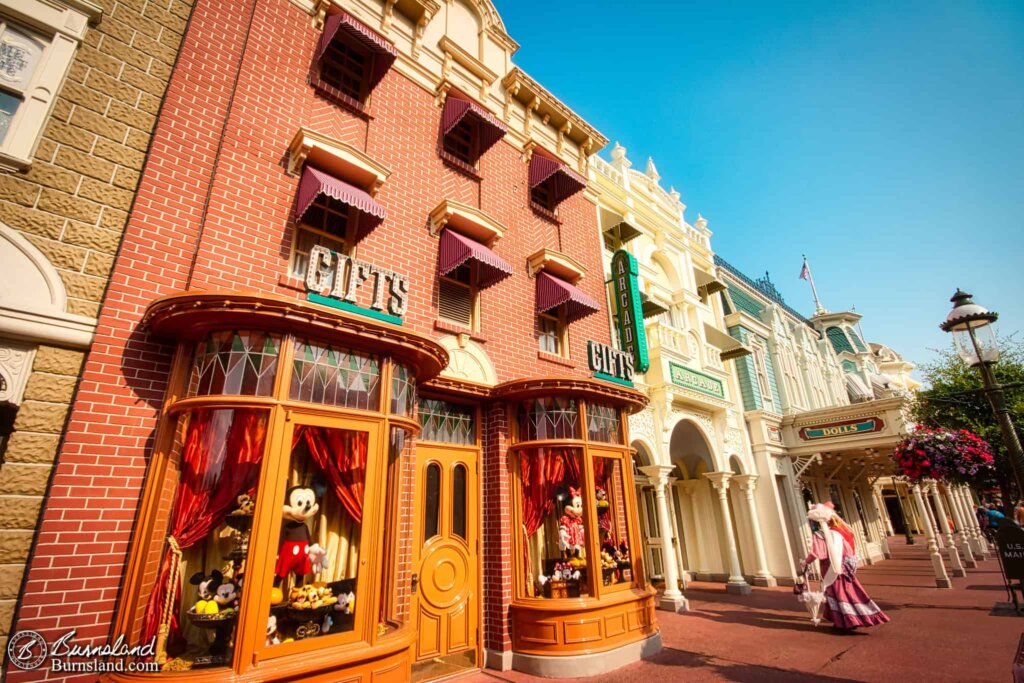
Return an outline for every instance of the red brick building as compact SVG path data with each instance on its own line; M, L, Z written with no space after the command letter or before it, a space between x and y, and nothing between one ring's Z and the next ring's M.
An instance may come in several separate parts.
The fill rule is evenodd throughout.
M197 1L169 87L57 464L13 631L35 630L51 640L74 628L78 643L157 641L157 661L205 680L323 679L424 680L480 665L573 676L611 668L659 649L653 599L634 540L639 544L625 415L644 404L611 349L596 206L586 187L587 159L608 141L510 61L516 47L490 2L246 0L233 3ZM51 661L33 672L8 665L9 681L72 678Z

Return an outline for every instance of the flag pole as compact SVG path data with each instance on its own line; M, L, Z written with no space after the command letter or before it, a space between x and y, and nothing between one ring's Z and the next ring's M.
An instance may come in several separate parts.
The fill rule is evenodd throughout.
M803 255L804 261L804 268L806 272L808 281L809 281L815 305L815 315L827 312L821 305L811 271L807 259L806 255Z

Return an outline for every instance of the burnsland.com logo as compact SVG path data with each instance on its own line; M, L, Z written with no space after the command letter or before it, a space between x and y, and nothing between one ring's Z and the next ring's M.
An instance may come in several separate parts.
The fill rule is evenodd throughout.
M9 640L7 650L8 660L17 668L28 671L36 670L49 660L49 669L54 672L82 673L125 672L159 672L159 665L152 661L139 661L152 659L155 653L155 638L145 645L128 646L121 635L114 642L100 645L79 645L72 642L76 634L76 630L71 630L50 643L37 632L28 630L15 633Z

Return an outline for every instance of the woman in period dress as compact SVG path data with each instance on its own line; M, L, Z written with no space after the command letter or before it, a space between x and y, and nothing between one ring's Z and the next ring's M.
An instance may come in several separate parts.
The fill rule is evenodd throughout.
M808 519L817 525L810 553L803 562L804 568L815 560L820 562L822 577L821 587L825 595L824 618L831 619L835 627L845 631L887 623L890 619L870 598L856 577L857 558L855 554L852 531L830 507L816 503L808 512Z

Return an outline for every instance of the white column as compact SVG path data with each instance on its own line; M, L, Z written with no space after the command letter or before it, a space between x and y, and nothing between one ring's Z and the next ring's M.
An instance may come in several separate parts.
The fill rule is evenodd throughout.
M673 470L673 466L659 465L652 465L639 468L648 478L654 489L656 506L661 532L662 552L666 586L658 608L675 612L680 612L688 610L688 603L679 589L679 570L676 554L672 545L671 525L666 496L666 489L669 485L668 476Z
M951 572L954 577L962 577L967 575L963 565L952 533L949 527L949 519L938 488L938 482L932 481L929 487L938 517L939 527L946 543L946 548L947 554L951 567Z
M875 518L874 525L879 537L879 541L884 559L891 559L892 555L888 542L888 538L884 505L880 506L881 497L878 492L874 487L869 487L867 496L861 496L866 506L870 508L866 511L870 516L872 507L874 510ZM861 487L861 492L865 489Z
M728 500L729 479L733 476L731 472L713 472L702 475L711 481L718 494L730 567L730 574L726 587L728 593L739 594L747 594L751 593L751 588L742 575L738 554L736 539L733 531L732 520Z
M953 488L952 492L961 505L965 519L971 530L975 552L978 558L987 561L990 549L987 540L984 535L978 522L974 504L969 492L966 486L959 486Z
M679 567L679 576L681 584L681 590L685 590L692 579L689 570L686 553L686 549L683 544L683 538L682 521L676 513L678 501L678 492L681 488L681 483L674 477L669 477L666 492L666 501L672 524L673 536L673 544Z
M792 501L792 506L794 510L794 522L797 526L799 531L799 537L798 541L801 545L797 550L797 556L795 559L798 565L809 554L812 542L810 528L806 518L807 508L804 502L802 481L795 476L791 479L793 492Z
M948 576L935 539L935 534L930 524L926 508L926 504L922 496L920 485L914 485L911 490L923 522L924 530L927 540L927 547L935 574L936 585L940 588L953 588Z
M884 535L888 536L895 535L894 528L887 508L885 504L885 500L884 496L878 488L872 486L872 491L876 500L876 505L879 510L884 527Z
M689 480L684 482L683 489L689 498L691 518L693 522L696 550L696 556L695 565L692 569L698 580L707 580L708 569L707 562L707 552L703 537L703 526L700 520L698 496L698 486L704 486L699 480Z
M948 506L949 511L953 518L958 531L958 536L957 541L959 549L963 556L963 563L966 568L977 568L977 563L972 550L968 528L965 522L959 505L957 505L953 496L951 487L947 485L943 485L943 489L940 494L944 504Z
M923 522L925 526L931 528L938 549L945 550L945 545L941 530L935 519L934 511L928 503L927 499L928 489L928 485L921 485L921 490L922 494L924 518Z
M749 474L745 475L733 475L732 480L738 483L745 496L747 504L755 550L757 568L753 580L755 585L762 586L776 586L777 582L768 569L759 517L754 497L755 488L758 475Z

